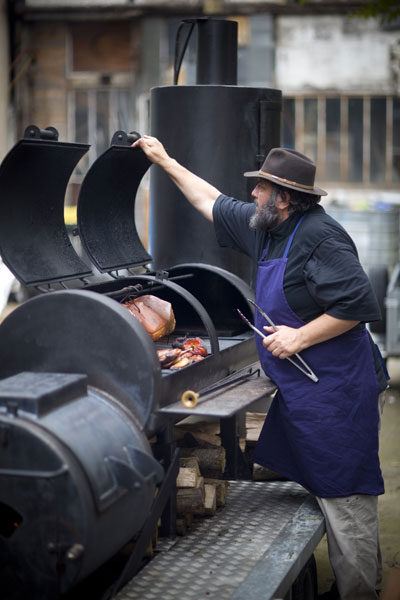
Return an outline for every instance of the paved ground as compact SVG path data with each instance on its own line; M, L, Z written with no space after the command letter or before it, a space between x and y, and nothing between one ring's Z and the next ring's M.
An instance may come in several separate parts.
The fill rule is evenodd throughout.
M386 394L386 402L382 419L382 426L380 438L380 453L381 465L385 481L385 494L379 498L379 507L381 527L381 544L383 560L383 586L384 586L393 567L400 568L400 359L388 359L388 369L391 376L390 387ZM317 561L319 588L319 594L329 590L333 581L333 575L328 560L326 537L324 537L316 551L315 556Z

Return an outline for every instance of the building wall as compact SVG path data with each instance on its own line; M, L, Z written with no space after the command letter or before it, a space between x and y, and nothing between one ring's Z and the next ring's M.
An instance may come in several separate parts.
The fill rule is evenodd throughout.
M367 271L375 265L387 265L391 270L400 258L399 230L400 208L400 130L398 81L400 31L384 31L375 19L363 19L329 15L300 16L279 15L276 20L276 55L275 84L292 104L293 121L290 142L317 162L317 178L320 185L328 191L328 196L323 199L323 204L330 214L343 224L356 243L362 264ZM358 104L357 126L351 124L351 102ZM328 102L336 103L336 115L333 122L328 119ZM358 164L358 172L354 178L354 167ZM337 168L332 170L332 162ZM334 170L335 178L330 176Z
M32 23L29 28L23 28L21 32L21 46L27 48L32 62L26 77L22 78L16 88L16 100L18 107L18 118L17 129L18 137L22 135L25 127L32 123L43 129L49 126L55 127L58 131L61 139L66 139L67 129L67 103L66 58L66 43L67 29L65 24L57 24L50 27L46 24Z
M296 148L307 153L312 147L318 162L318 171L329 192L329 198L337 203L369 208L399 203L399 180L391 177L392 158L400 159L400 147L396 150L395 132L390 131L390 120L399 95L400 49L400 31L384 31L375 19L365 20L338 15L310 14L305 15L273 14L265 11L240 16L239 24L238 85L274 87L282 90L285 97L292 97L296 107ZM22 135L26 126L32 123L42 128L52 125L58 130L61 140L91 143L90 154L73 176L67 196L67 204L75 204L80 182L89 165L108 145L114 130L121 129L148 132L150 128L148 120L150 87L172 83L175 34L180 20L179 16L132 16L121 21L114 11L110 20L104 17L95 19L89 7L83 19L57 19L57 13L46 13L44 21L37 12L34 18L19 19L16 29L16 53L23 49L25 58L15 67L20 74L13 88L16 123L15 139L5 138L0 127L0 148L9 147ZM325 97L335 97L341 104L341 128L345 125L348 96L367 98L375 95L383 99L387 94L386 181L369 181L367 174L357 182L349 181L346 155L349 151L350 141L342 131L338 143L343 151L337 159L341 179L334 181L329 180L327 167L332 153L327 141ZM318 122L311 137L298 126L304 107L301 103L305 97L313 97L318 105ZM136 209L137 226L143 241L147 244L147 188L139 191ZM189 46L181 72L180 84L195 82L195 41L194 37ZM368 147L363 150L363 172L368 173L370 159ZM0 93L0 119L6 122L5 95ZM78 56L81 66L73 60L74 42L80 40ZM0 28L5 21L0 10ZM365 112L371 109L367 99ZM126 37L127 23L131 33ZM4 7L5 0L0 0L0 7ZM0 69L5 67L0 58Z
M377 20L340 16L278 16L276 23L276 85L287 93L295 91L329 90L366 92L393 93L397 86L392 63L392 53L397 46L400 36L399 31L383 31L379 26Z

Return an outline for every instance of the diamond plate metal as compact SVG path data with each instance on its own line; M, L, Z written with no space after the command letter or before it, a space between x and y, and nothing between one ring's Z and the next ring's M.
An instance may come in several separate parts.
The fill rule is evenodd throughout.
M214 516L198 519L185 537L177 538L176 543L165 552L161 552L146 565L116 596L116 600L185 600L207 598L222 600L229 599L277 537L282 529L291 519L310 495L300 485L290 482L264 482L234 481L229 484L226 506Z

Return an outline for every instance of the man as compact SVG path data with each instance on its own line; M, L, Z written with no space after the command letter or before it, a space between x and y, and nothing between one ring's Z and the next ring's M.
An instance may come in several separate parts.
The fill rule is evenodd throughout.
M309 158L295 151L279 148L272 149L260 170L244 174L258 179L253 192L254 204L229 198L171 158L157 139L146 135L133 144L141 147L151 161L163 168L195 208L214 224L219 244L242 251L257 261L256 302L278 326L276 330L268 326L256 310L256 326L269 334L266 339L256 338L260 361L267 375L277 384L278 390L268 414L255 451L255 461L302 485L316 497L326 520L329 554L338 589L331 595L346 600L371 600L377 598L375 588L380 576L379 526L376 496L385 492L378 457L378 433L379 423L378 394L387 386L381 363L365 326L366 322L380 319L380 314L371 286L359 262L354 244L343 228L319 206L320 197L327 193L314 185L315 166ZM285 359L299 352L317 376L316 384Z

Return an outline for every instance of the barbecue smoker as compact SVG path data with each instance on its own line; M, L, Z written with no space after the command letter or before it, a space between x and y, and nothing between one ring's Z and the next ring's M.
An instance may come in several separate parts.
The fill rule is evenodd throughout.
M129 147L139 134L115 133L110 148L100 155L85 176L78 200L78 233L84 251L80 256L70 242L63 216L65 190L72 172L90 146L59 141L56 129L30 126L0 166L0 196L3 216L0 222L0 254L20 282L43 292L16 309L0 326L0 581L10 600L66 597L70 591L134 539L132 553L123 570L104 595L109 598L137 571L145 548L161 514L164 534L174 534L174 486L178 456L172 440L172 423L191 413L226 418L221 427L230 457L226 477L247 476L241 470L231 418L266 391L266 380L261 378L246 392L245 384L256 376L257 357L253 336L239 318L236 308L252 319L251 287L236 275L220 266L218 254L210 265L187 259L186 247L174 230L159 242L158 254L173 247L181 260L163 270L147 268L153 261L138 237L133 215L136 191L150 164L142 151ZM171 303L177 321L174 333L156 343L120 301L150 293ZM161 368L156 349L170 347L177 337L187 335L201 337L208 354L202 361L173 372ZM154 209L154 192L167 207L171 190L161 191L155 174L152 222L153 239L160 237L157 223L159 205ZM241 401L229 402L229 391L237 379L242 385ZM225 175L226 152L215 157ZM188 129L187 136L196 139L196 130ZM198 406L192 390L201 395ZM157 442L150 448L149 439L156 436ZM205 409L203 399L212 398ZM245 123L252 130L254 122Z

